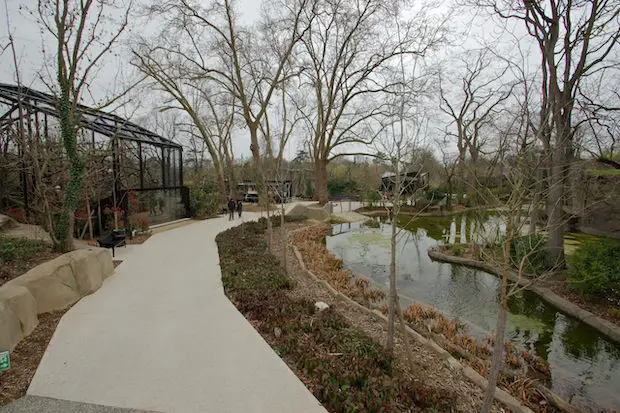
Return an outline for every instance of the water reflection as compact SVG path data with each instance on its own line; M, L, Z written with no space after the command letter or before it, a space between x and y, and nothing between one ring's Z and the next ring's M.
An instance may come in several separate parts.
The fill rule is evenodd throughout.
M496 277L484 272L461 266L434 262L427 255L427 249L444 241L466 243L472 239L489 241L500 234L503 229L498 219L490 215L483 219L464 215L411 221L405 218L398 223L407 230L400 232L397 242L397 283L402 303L418 302L435 307L447 316L471 326L471 333L479 336L490 333L494 328L498 310L497 299L501 283ZM506 337L531 350L550 363L553 390L577 405L620 409L620 346L609 341L595 330L557 311L532 293L525 291L510 298ZM353 271L366 276L378 285L388 288L389 278L390 227L384 224L378 229L367 228L360 224L343 224L333 226L333 235L326 240L327 247Z

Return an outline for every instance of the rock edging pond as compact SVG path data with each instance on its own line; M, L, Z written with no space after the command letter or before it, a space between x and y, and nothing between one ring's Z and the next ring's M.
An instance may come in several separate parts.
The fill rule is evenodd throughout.
M431 349L444 358L453 369L462 371L463 375L471 381L483 389L486 389L489 381L469 366L464 366L446 350L433 341L424 337L409 327L405 326L407 333L418 342ZM305 264L302 256L298 249L295 245L289 243L301 267L314 281L323 285L336 297L377 318L387 323L388 319L381 312L365 307L344 294L338 291L326 281L316 276ZM517 413L533 413L533 411L507 392L497 386L495 394L495 399ZM302 228L289 234L290 237L296 232L307 228Z
M550 304L567 314L590 326L617 343L620 343L620 328L612 323L586 310L556 294L550 289L532 284L531 280L519 276L514 271L509 271L508 276L510 281L516 283L533 292ZM432 248L427 251L429 257L434 260L444 262L461 265L482 270L494 275L498 276L502 273L500 269L486 262L445 254L437 248Z

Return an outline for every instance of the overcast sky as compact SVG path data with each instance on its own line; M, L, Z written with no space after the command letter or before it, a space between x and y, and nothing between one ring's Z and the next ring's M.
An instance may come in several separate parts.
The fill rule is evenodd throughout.
M3 49L8 43L8 27L12 33L16 46L21 79L24 85L47 92L45 84L40 80L40 75L51 76L55 73L46 73L46 59L42 53L45 43L48 49L53 46L54 39L37 25L36 0L0 0L1 9L0 18L0 45ZM128 63L129 53L119 51L118 56L108 58L102 62L96 75L92 77L88 93L97 101L118 91L133 74ZM132 120L142 119L149 114L151 109L160 104L153 94L142 91L139 95L140 104L118 109L117 113L122 116L131 115ZM251 26L257 19L261 2L254 0L237 0L242 24ZM0 57L0 83L16 84L16 80L12 52L6 49ZM133 33L157 33L159 29L155 21L141 19L132 19L128 30L121 43L124 48ZM250 156L248 135L242 131L238 131L234 141L235 156L246 157ZM49 66L49 58L54 56L47 56L48 66L53 69L53 63ZM88 102L90 95L83 98ZM289 152L294 153L295 147ZM7 13L9 22L7 27Z
M4 46L8 43L7 17L4 9L8 10L9 27L14 37L18 56L18 63L23 84L45 91L45 86L39 79L40 74L53 78L54 73L45 73L46 62L42 51L45 45L53 49L54 39L40 28L36 21L36 0L0 0L2 7L0 22L0 45ZM99 100L119 91L135 74L128 62L128 43L134 33L147 35L159 32L160 28L156 20L140 18L131 20L129 29L117 49L118 55L109 58L102 62L96 75L92 77L87 95L83 96L86 104L92 98ZM450 57L455 48L462 47L466 42L468 47L477 47L483 41L488 41L497 36L495 24L488 17L483 24L471 26L466 24L470 19L462 13L452 17L450 24L452 30L461 27L464 32L454 36L455 43L459 44L446 45L434 59L438 59ZM122 116L131 117L133 121L147 119L152 109L161 105L161 95L150 92L142 88L131 105L120 109L116 112ZM238 9L241 15L242 25L252 25L257 21L261 2L256 0L237 0ZM6 50L0 57L0 83L15 83L14 67L10 50ZM237 158L250 156L248 131L236 130L233 149ZM288 158L293 157L299 147L300 138L290 144L287 153ZM516 22L511 31L522 29ZM48 51L48 63L53 54Z

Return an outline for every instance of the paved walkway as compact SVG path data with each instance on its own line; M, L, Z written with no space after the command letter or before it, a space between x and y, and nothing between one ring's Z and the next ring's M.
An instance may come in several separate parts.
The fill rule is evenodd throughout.
M204 221L156 234L143 245L119 250L117 257L125 260L97 292L81 300L63 317L28 390L28 395L125 408L164 412L202 413L251 412L326 412L315 398L228 300L223 293L215 235L228 227L239 224L239 219L231 223L224 217ZM260 214L246 214L245 219L256 218Z
M335 201L333 207L333 214L337 217L345 220L349 222L362 222L368 220L367 216L355 212L355 210L362 207L363 205L361 202L344 200L342 201Z

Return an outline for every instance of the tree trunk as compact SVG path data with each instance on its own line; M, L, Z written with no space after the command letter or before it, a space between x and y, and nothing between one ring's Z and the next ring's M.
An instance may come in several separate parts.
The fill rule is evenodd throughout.
M61 252L67 252L74 249L73 239L75 212L82 198L82 182L83 178L84 164L78 152L77 145L77 132L72 114L69 107L70 103L68 90L62 79L59 79L61 91L59 99L59 121L61 129L61 135L65 152L70 162L69 176L69 180L64 189L64 195L60 214L57 222L55 226L56 236L59 243L58 247Z
M267 208L266 212L267 220L267 243L268 249L271 253L272 247L273 233L271 217L270 212L270 208Z
M396 233L397 227L396 225L397 221L393 215L391 218L391 254L390 265L389 284L388 307L388 332L386 348L389 354L393 355L394 341L395 314L396 310L395 307L397 300L396 277Z
M400 305L398 295L396 297L396 305L395 305L399 319L401 329L401 333L403 337L403 342L406 353L407 358L409 367L412 373L414 370L414 365L412 353L409 344L409 339L408 334L406 329L406 325Z
M452 187L453 189L452 182L452 177L450 177L450 178L446 180L447 189L446 198L446 208L449 212L452 208L452 198L453 192Z
M320 205L325 205L328 201L327 176L327 162L318 158L315 162L315 176L316 186L315 191L318 201Z
M226 190L225 176L224 169L221 162L219 161L215 162L214 160L214 165L216 168L218 185L218 189L221 195L220 196L222 200L223 201L224 201L227 193Z
M237 179L234 166L234 161L226 145L224 145L224 154L227 172L228 172L229 184L229 197L238 197L237 188Z
M216 171L218 190L220 194L220 200L223 201L226 197L227 193L226 189L224 168L223 168L221 160L219 158L219 154L209 145L207 145L207 149L212 159L215 171Z
M457 144L458 154L458 165L457 163L458 178L456 184L457 200L457 204L464 204L465 187L466 179L465 162L466 156L466 152L467 148L464 141L461 123L457 121L458 133L458 140Z
M226 198L227 192L225 182L225 175L220 154L211 142L209 138L209 134L199 118L195 112L187 110L188 113L199 130L213 163L216 172L218 188L220 195L219 199L223 202Z
M266 207L268 207L269 203L268 195L266 186L265 177L262 159L260 154L260 150L258 136L258 124L248 124L250 131L251 143L250 147L257 174L257 191L259 195L259 205Z
M287 232L285 226L285 212L284 201L281 204L281 222L280 220L283 248L283 253L282 260L284 268L286 273L288 273L288 253L287 255L288 247L288 239Z
M564 261L564 213L563 209L564 199L564 157L562 145L558 144L554 149L551 171L550 184L548 200L548 219L547 223L548 237L548 263L550 266L561 265Z
M536 234L536 227L538 222L539 216L539 205L541 198L542 186L543 188L541 169L537 166L534 177L535 181L533 185L533 193L531 198L530 219L529 229L528 233L532 235Z
M484 398L481 413L489 413L493 403L495 391L499 375L499 372L503 363L504 340L507 312L507 304L504 296L500 304L499 313L496 328L496 334L490 373L489 374L487 387ZM504 290L502 295L505 295L505 290Z
M507 313L507 301L508 275L510 259L510 247L512 240L510 233L511 229L508 229L508 237L505 241L504 246L504 260L501 281L502 279L499 306L499 311L496 326L496 330L495 341L490 371L489 374L487 387L484 398L481 413L489 413L493 403L495 391L498 380L500 370L504 360L504 341Z
M94 238L94 234L92 222L92 216L88 194L88 191L85 187L85 198L86 212L88 216L88 220L87 222L89 231L89 235L91 240Z
M467 177L466 192L470 193L475 188L479 188L476 169L478 164L479 153L477 149L470 148L471 164L470 170L468 172ZM488 195L484 193L479 197L475 197L475 199L468 198L472 207L480 203L480 200L484 201L484 198ZM476 204L473 203L477 200Z

